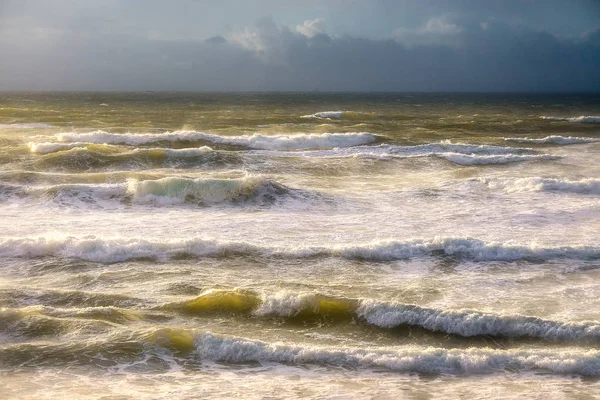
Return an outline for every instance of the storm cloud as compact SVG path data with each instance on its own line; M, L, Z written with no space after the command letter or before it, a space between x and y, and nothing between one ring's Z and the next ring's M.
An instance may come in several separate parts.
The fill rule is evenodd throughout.
M431 16L416 26L398 26L386 37L363 37L332 31L330 21L323 17L300 20L294 25L279 24L273 17L261 18L247 27L233 29L228 33L216 32L203 38L170 38L159 35L131 33L113 20L98 14L83 16L56 24L32 24L44 15L3 18L0 28L0 90L189 90L234 91L508 91L518 92L600 91L600 29L566 36L530 26L464 13L454 12Z

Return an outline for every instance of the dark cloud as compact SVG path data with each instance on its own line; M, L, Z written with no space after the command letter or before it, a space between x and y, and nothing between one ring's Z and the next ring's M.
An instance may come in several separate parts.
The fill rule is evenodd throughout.
M230 40L217 36L201 41L167 41L103 33L90 36L80 36L55 33L27 44L6 40L0 41L3 61L0 65L0 89L64 90L216 90L237 91L256 90L412 91L600 91L600 29L574 39L563 39L546 32L496 22L441 18L412 31L404 31L397 39L378 40L329 35L323 31L325 24L302 24L305 34L278 25L269 19L263 19L253 28L233 36Z

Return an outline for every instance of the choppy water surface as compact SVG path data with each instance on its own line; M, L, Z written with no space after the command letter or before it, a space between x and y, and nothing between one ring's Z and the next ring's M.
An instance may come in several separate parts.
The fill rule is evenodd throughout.
M600 393L600 177L600 98L580 95L241 94L185 94L4 93L0 95L0 386L7 398L187 398L245 396L251 398L385 398L594 397Z

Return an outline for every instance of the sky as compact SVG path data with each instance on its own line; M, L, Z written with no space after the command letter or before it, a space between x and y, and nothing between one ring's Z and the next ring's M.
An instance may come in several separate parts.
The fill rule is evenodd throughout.
M99 90L122 91L152 90L263 91L432 91L600 92L600 0L171 0L0 0L0 90Z

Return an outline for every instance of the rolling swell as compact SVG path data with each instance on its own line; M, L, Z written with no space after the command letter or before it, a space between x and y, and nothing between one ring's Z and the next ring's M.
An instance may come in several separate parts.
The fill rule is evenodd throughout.
M353 299L306 293L297 293L286 291L269 294L262 294L248 290L208 290L191 300L164 306L165 309L192 315L233 314L249 316L256 318L282 318L289 321L302 323L318 320L331 323L337 321L353 321L378 328L389 329L400 327L417 327L432 332L438 332L465 337L487 336L505 338L537 338L552 341L600 341L600 324L592 321L582 322L569 322L548 320L526 316L497 314L472 310L459 310L430 308L414 305L368 299Z
M471 238L450 238L414 239L403 241L377 241L369 243L351 245L281 247L247 242L222 241L198 238L155 241L131 238L117 238L107 239L95 236L88 236L84 238L72 237L5 238L0 238L0 256L13 258L59 257L80 259L100 263L111 263L139 259L162 260L186 257L199 258L203 257L254 256L288 259L298 259L312 257L337 257L349 259L372 261L386 261L401 260L422 257L446 257L463 260L484 261L522 261L539 262L558 259L591 260L600 259L600 248L587 245L559 246L546 246L512 243L488 242Z
M369 327L390 330L398 328L417 328L430 332L466 338L488 337L522 339L533 338L558 342L577 342L600 343L600 324L596 321L567 321L551 320L528 316L504 314L461 309L443 309L371 299L357 299L310 293L301 293L286 291L267 293L244 289L219 290L211 289L190 300L144 308L141 304L136 308L125 308L111 305L82 307L38 305L0 309L0 331L18 340L23 336L30 337L72 335L85 332L92 333L142 321L161 323L173 319L173 312L182 316L209 317L216 315L251 318L266 324L279 324L280 320L303 325L310 324L325 325L351 323Z
M0 184L0 193L8 197L16 197L22 199L52 200L60 203L89 205L94 204L106 205L108 201L118 201L128 204L143 204L168 205L188 203L204 205L212 205L221 203L272 204L277 201L292 197L308 200L311 194L301 190L289 188L273 180L258 176L248 176L241 178L200 178L170 177L148 180L142 180L131 178L123 183L98 183L88 184L84 183L62 184L42 186L24 186Z
M55 137L59 142L74 143L116 144L137 145L166 142L204 142L258 149L287 150L318 148L329 148L355 146L374 142L377 137L373 134L365 132L351 133L296 134L292 135L265 135L257 133L243 136L222 136L208 133L191 131L178 131L159 134L117 134L100 131L85 133L60 133Z
M450 349L416 346L370 347L344 346L317 346L279 342L275 343L178 329L161 328L149 331L114 334L103 340L94 340L78 343L33 344L4 346L0 351L0 365L5 368L22 367L33 367L42 363L53 366L70 365L97 365L105 368L125 370L129 365L143 367L147 362L149 370L182 368L181 364L193 367L206 362L224 362L230 364L265 362L295 366L312 365L332 366L355 369L359 368L408 372L463 375L496 373L500 371L529 371L558 374L572 374L588 376L600 376L600 353L592 350L564 349L523 349L495 350L487 348ZM175 360L185 361L178 364Z
M137 149L126 152L118 152L113 148L102 145L88 145L84 147L75 147L71 149L44 154L34 161L34 166L39 169L51 170L84 171L94 169L122 167L120 168L135 168L155 166L186 167L203 165L212 166L236 165L242 162L241 157L229 152L215 151L208 147L177 149L158 148L154 149Z
M256 154L281 157L335 158L397 159L421 157L435 157L444 159L458 165L474 165L505 164L515 162L553 160L560 157L540 153L532 149L528 149L487 145L478 145L442 142L429 144L410 146L404 146L385 144L374 146L361 146L337 149L288 152L280 151L254 151L250 154Z

